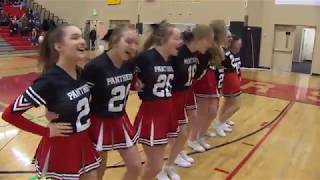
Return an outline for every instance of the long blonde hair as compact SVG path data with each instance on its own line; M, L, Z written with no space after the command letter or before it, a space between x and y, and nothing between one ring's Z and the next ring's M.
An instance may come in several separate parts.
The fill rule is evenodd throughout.
M150 34L146 39L143 46L143 50L146 50L150 48L151 46L156 45L161 45L166 42L172 33L172 29L175 27L174 25L167 22L167 21L164 20L159 23L160 24L153 24L155 25L151 26L152 30Z
M224 41L227 31L226 25L224 21L225 20L213 20L209 25L211 29L214 34L214 41L213 46L209 51L212 55L213 59L211 60L211 64L212 63L219 68L219 67L223 67L222 66L221 64L225 57L223 48L222 47L223 43L224 45Z

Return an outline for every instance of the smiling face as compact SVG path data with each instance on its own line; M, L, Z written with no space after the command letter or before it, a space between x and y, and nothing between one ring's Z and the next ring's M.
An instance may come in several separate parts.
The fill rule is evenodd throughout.
M135 29L125 29L125 30L119 33L119 37L114 37L118 39L112 46L113 50L118 54L121 59L121 60L126 61L133 58L137 54L138 48L138 43L139 39L138 34Z
M80 29L78 27L74 26L68 26L64 28L63 29L63 36L61 41L55 43L55 49L58 51L59 55L64 57L69 60L73 60L75 61L82 60L86 57L85 54L85 41L82 37L82 33Z

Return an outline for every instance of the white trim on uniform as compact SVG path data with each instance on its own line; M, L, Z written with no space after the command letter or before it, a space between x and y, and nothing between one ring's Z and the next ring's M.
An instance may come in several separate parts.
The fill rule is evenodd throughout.
M32 106L32 104L25 99L23 95L20 95L16 100L13 107L13 111L18 111L30 109Z
M89 164L85 166L79 170L78 174L65 174L53 172L44 172L42 169L42 172L39 166L37 160L35 160L36 171L38 172L38 177L41 178L41 177L57 179L62 180L79 180L80 176L85 173L97 168L100 167L100 164L102 160L100 157L96 159L96 162Z
M234 97L238 96L242 94L242 91L237 92L232 94L222 94L223 97Z
M221 96L218 94L200 94L199 93L195 94L196 97L203 98L218 98Z
M152 140L154 141L152 143L149 139L139 138L138 142L144 144L151 146L158 145L167 144L169 142L168 138L156 140Z
M173 133L168 133L167 136L169 138L176 138L178 136L178 132L171 132Z
M33 87L30 87L26 90L29 91L36 97L34 98L37 98L41 103L41 104L45 105L46 103L44 99L42 99L40 95L35 92L32 88Z
M99 134L97 144L94 144L96 148L97 151L102 151L104 150L103 145L104 128L103 121L100 126Z
M151 146L154 146L154 140L155 142L154 137L154 123L152 119L152 121L150 131L150 138L149 142L151 143Z
M97 151L107 151L121 149L127 149L135 145L139 137L139 133L137 131L136 133L133 137L132 140L128 133L126 128L125 127L123 123L122 126L123 132L125 136L125 142L114 144L109 144L107 145L103 144L104 140L104 126L103 121L100 126L100 129L97 143L93 143ZM114 137L113 134L112 136ZM112 141L113 143L113 140Z
M186 118L182 120L178 120L178 124L181 125L188 124L188 122L189 122L187 118Z
M114 144L110 145L105 145L101 144L99 148L100 148L99 150L97 149L97 147L98 149L97 144L94 143L94 145L97 151L109 151L113 150L122 149L127 149L135 145L139 137L140 136L136 133L134 137L133 137L131 141L132 141L132 146L128 146L127 142L123 143Z
M197 105L188 105L190 106L186 106L185 109L188 110L193 110L197 109Z
M91 82L87 82L87 83L91 89L93 86L95 86L95 84Z

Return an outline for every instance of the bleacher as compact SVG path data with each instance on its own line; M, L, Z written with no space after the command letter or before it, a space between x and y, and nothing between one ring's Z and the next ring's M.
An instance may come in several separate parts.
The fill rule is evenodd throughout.
M0 54L26 52L31 52L35 51L38 47L36 46L32 46L30 41L30 37L31 31L23 34L17 33L12 33L11 34L9 25L4 25L6 26L1 25L3 26L0 26ZM52 19L56 24L60 24L65 23L64 21L56 16L51 12L47 10L43 7L33 0L25 0L24 5L24 7L17 6L11 5L7 3L2 4L2 8L3 12L6 16L15 17L19 18L26 14L27 8L29 8L40 15L40 19L42 23L44 19ZM43 29L39 29L39 35L41 30Z

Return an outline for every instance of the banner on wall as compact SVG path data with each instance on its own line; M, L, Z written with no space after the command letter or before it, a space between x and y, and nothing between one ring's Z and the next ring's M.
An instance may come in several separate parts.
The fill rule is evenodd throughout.
M106 0L107 4L110 5L117 5L121 4L121 0Z

